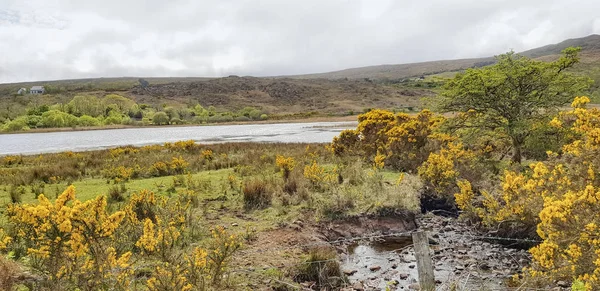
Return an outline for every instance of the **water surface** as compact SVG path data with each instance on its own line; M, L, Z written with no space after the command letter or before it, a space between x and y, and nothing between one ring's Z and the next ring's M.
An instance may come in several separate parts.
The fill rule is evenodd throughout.
M249 125L222 125L200 126L172 127L134 128L101 130L37 133L8 134L0 135L0 155L27 154L35 154L68 151L84 151L129 145L138 146L185 140L193 140L203 143L232 142L252 142L321 143L329 142L344 129L356 128L356 122L316 122L312 123L253 124Z

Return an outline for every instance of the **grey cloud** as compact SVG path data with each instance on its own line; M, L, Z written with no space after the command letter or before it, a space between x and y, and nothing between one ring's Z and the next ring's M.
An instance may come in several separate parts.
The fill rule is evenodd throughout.
M414 62L442 59L488 56L512 49L519 51L572 38L600 32L599 2L595 0L564 1L524 0L433 0L411 1L379 0L306 0L302 1L256 0L173 0L103 0L101 5L96 1L64 0L0 0L0 82L92 77L147 76L220 76L229 74L262 76L321 72L360 66ZM30 37L39 41L30 43Z

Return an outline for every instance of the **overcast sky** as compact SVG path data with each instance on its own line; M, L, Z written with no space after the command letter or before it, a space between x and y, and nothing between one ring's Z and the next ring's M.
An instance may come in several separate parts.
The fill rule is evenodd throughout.
M391 64L495 55L512 49L519 51L600 32L600 0L422 0L418 1L398 0L106 0L0 0L0 83L71 78L137 76L226 76L231 74L263 76L323 72L368 65Z

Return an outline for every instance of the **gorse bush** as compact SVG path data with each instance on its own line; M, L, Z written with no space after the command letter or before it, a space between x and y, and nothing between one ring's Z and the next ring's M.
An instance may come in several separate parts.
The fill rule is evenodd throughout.
M386 165L394 169L409 171L414 171L428 157L430 153L438 148L440 143L444 141L443 136L433 134L443 121L443 117L435 115L429 111L425 110L413 117L403 113L394 114L384 110L372 110L359 116L359 123L356 130L347 130L341 133L339 137L335 137L331 145L331 149L334 154L341 156L348 154L361 155L372 161L378 156L378 165Z
M541 238L542 242L530 250L533 257L533 264L525 274L524 282L540 280L544 281L550 278L554 280L570 280L574 278L582 282L588 291L600 288L600 244L596 236L600 222L600 183L596 177L600 167L600 138L600 111L596 109L586 109L585 104L590 101L585 97L577 97L572 105L573 111L562 113L558 119L552 121L553 125L567 129L580 138L563 146L560 153L548 152L548 161L532 163L528 170L522 172L506 171L500 189L489 191L482 189L476 192L468 181L459 181L460 192L456 194L457 204L472 218L479 219L484 225L498 230L505 235L522 237Z
M95 290L98 286L125 291L130 284L133 271L130 267L131 252L117 254L110 242L115 231L123 220L126 212L119 211L109 215L106 211L106 198L101 196L83 203L75 200L75 189L71 186L61 194L55 202L51 203L44 195L39 195L39 205L11 205L7 210L7 214L10 220L17 225L18 233L12 238L27 247L27 255L32 259L32 267L42 272L48 272L50 280L45 281L43 285L48 288L63 288L70 285L77 286L86 290Z
M134 263L142 256L151 270L145 285L149 290L163 290L174 287L190 290L203 290L221 282L233 255L241 247L240 239L222 228L215 228L205 248L195 247L189 255L182 253L192 234L191 201L183 197L169 199L157 196L151 191L135 192L123 208L111 213L107 210L107 203L105 195L83 202L76 199L74 186L70 186L52 203L43 195L39 195L37 204L9 205L6 214L11 226L7 233L0 228L0 251L8 250L22 257L33 271L44 275L34 283L34 290L68 290L72 289L87 290L132 290L137 283L134 277ZM1 286L11 286L15 268L14 263L0 261L0 280ZM25 252L17 251L24 248Z
M291 157L286 157L279 155L277 155L276 160L276 164L282 173L285 181L289 178L291 172L294 168L296 164L295 160Z

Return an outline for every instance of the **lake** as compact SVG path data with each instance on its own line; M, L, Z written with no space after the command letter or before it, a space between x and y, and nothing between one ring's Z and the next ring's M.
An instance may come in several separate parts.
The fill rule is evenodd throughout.
M0 135L0 155L35 154L68 151L84 151L108 148L128 145L139 146L184 140L193 140L200 143L240 142L272 142L295 143L326 143L331 141L333 137L339 134L342 130L356 127L357 122L315 122L311 123L250 124L246 125L229 125L153 127L79 131L8 134Z

